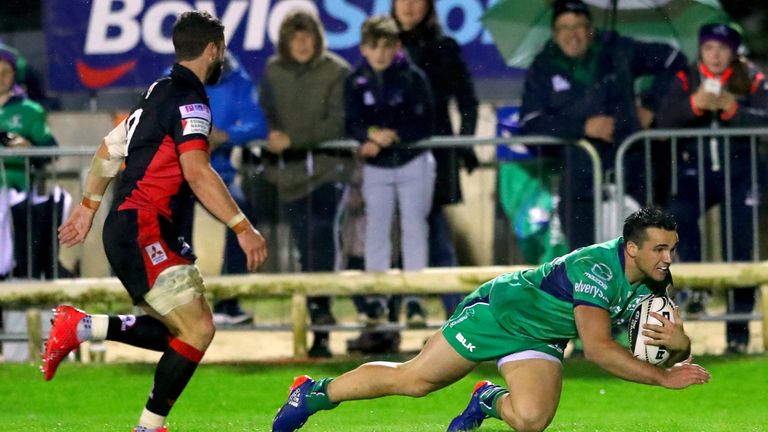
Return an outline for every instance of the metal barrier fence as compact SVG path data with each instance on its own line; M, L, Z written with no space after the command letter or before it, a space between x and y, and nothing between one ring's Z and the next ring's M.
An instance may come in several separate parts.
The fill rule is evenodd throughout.
M0 148L0 164L6 159L12 157L21 157L25 159L25 174L28 184L34 184L36 179L43 179L50 184L57 184L60 180L77 181L77 186L70 184L69 188L75 198L79 198L80 190L94 147L64 147L62 148L32 148L16 149ZM494 137L480 138L445 136L439 136L417 143L415 147L426 148L455 148L473 146L486 146L504 144L516 144L532 147L574 145L587 153L593 167L593 181L592 188L596 197L600 190L602 167L600 159L594 147L586 140L571 142L547 136L518 136L499 138ZM324 150L348 150L358 148L358 142L351 140L338 140L325 143L320 147ZM26 235L26 277L33 277L32 260L34 245L32 239L32 230L27 230ZM57 214L54 214L52 226L36 226L36 230L50 230L50 237L55 240ZM35 168L31 161L36 158L45 158L53 161L45 169ZM249 149L257 149L266 145L266 141L254 141L249 143ZM595 201L594 210L597 222L599 222L601 209L598 201ZM50 245L53 257L58 257L58 246L55 241ZM59 276L59 266L54 263L51 273L56 280ZM31 206L27 206L26 219L31 221ZM595 223L595 236L599 232L600 223ZM286 271L287 266L272 271ZM282 245L278 245L283 250L287 249ZM0 177L0 187L4 182Z
M543 136L490 138L436 137L417 144L425 148L474 146L504 144L520 144L528 146L564 145L574 144L588 153L593 167L593 197L600 197L602 193L602 164L596 151L590 143L583 140L571 143L556 138ZM244 289L213 291L215 293L235 293L247 296L274 295L291 295L294 299L292 326L295 342L295 353L300 356L306 354L306 330L345 330L344 326L330 327L316 326L308 327L306 321L306 296L309 291L295 292L296 288L273 290L265 290L260 286L256 289L258 282L246 282L254 291ZM713 130L680 130L676 131L650 131L632 136L620 146L616 159L617 186L619 203L623 197L625 184L624 179L623 158L629 146L642 139L648 145L650 139L666 137L680 138L700 135L699 141L713 134ZM26 158L25 172L28 179L32 177L31 158L42 157L63 159L80 157L89 158L94 150L93 146L92 147L60 148L0 149L0 162L7 157L19 156ZM62 178L76 178L79 182L89 159L83 159L84 163L69 167L67 172L59 171L56 165L39 174L55 183ZM768 136L768 129L716 130L719 135L729 137L741 134L752 135L751 141L754 155L757 136ZM716 287L724 283L728 286L738 286L724 281L716 274L696 280L695 272L689 277L694 288ZM332 294L351 295L386 291L372 290L368 285L361 289L324 289L312 290L312 295ZM346 149L358 147L356 141L345 140L326 143L322 148L333 149ZM68 299L66 291L73 286L67 282L66 288L51 281L43 291L54 293ZM595 237L599 236L602 220L600 199L594 199ZM404 287L411 291L415 285L407 283L398 288L390 283L382 283L383 289L392 288L392 292L405 292ZM481 280L471 279L470 284L465 279L458 291L467 291ZM438 294L437 288L416 290L422 293ZM708 319L744 319L744 316L727 316ZM764 319L767 314L761 315L750 314L747 319ZM5 299L0 295L0 304L17 298L12 296ZM293 274L279 275L294 280L300 276ZM442 283L439 292L452 291ZM768 278L753 281L764 286ZM261 147L264 142L253 142L250 146ZM18 283L0 284L0 292L5 284L9 288ZM650 153L646 150L646 162L650 162ZM768 322L764 321L764 331L768 332ZM726 272L724 267L716 267L717 271ZM392 273L395 279L407 279ZM101 294L92 292L88 295L97 297ZM765 287L763 292L764 298L768 291ZM263 275L267 277L275 277L278 275ZM376 280L385 281L385 276ZM764 334L764 345L768 339ZM36 227L36 229L48 229L45 227ZM28 254L32 247L29 242ZM16 335L15 341L22 336ZM758 227L753 224L756 233ZM619 220L617 226L624 222ZM229 280L223 277L222 282ZM50 228L55 231L55 226Z
M625 139L618 148L615 161L618 202L623 202L626 191L625 159L631 147L643 143L644 157L646 204L654 203L652 179L654 162L651 156L651 146L653 141L668 141L671 167L670 190L673 195L678 194L678 157L680 141L695 140L698 182L698 209L700 215L707 211L705 180L705 151L716 152L721 140L724 148L724 154L722 158L722 167L724 182L724 207L726 235L724 257L726 261L732 261L734 253L734 240L730 234L733 229L731 183L732 145L749 145L750 163L749 170L751 189L759 194L758 167L759 162L758 144L759 138L768 138L768 128L730 128L722 129L647 130L636 133ZM752 261L760 261L759 200L752 207ZM708 247L707 224L703 224L704 229L701 234L701 261L705 259L704 255ZM616 213L616 222L621 226L623 215ZM735 138L745 138L748 142L731 142ZM708 140L709 149L705 150L704 140ZM761 145L767 145L768 141L763 141Z

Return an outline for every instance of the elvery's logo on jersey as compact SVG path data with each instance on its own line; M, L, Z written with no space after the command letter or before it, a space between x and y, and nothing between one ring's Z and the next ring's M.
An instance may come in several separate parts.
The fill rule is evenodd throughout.
M211 123L211 115L209 107L204 104L189 104L178 107L180 111L183 135L196 134L202 134L207 136L209 134Z

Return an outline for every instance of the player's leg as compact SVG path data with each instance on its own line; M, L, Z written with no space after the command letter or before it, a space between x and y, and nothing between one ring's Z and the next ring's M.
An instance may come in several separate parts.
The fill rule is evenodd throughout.
M562 386L562 365L559 359L550 356L546 358L532 358L521 360L504 362L500 367L500 371L507 385L509 393L499 396L491 407L494 412L504 421L518 432L535 431L542 431L548 426L554 417L559 403Z
M113 340L144 348L163 352L166 349L170 336L166 326L153 316L112 315L90 314L67 305L61 305L54 310L55 314L51 331L45 350L42 369L46 380L52 379L60 362L83 341ZM104 230L104 245L110 264L136 304L142 301L144 296L149 290L148 283L150 272L145 265L144 256L146 249L139 243L142 221L137 211L111 212L106 219ZM157 217L150 221L157 225ZM167 254L174 253L168 248Z
M544 353L530 350L509 355L499 360L499 368L508 388L493 384L489 381L481 381L476 384L468 405L462 413L453 419L448 428L448 432L473 431L480 427L485 419L494 418L502 420L518 432L537 431L545 430L554 416L559 401L562 382L561 362L560 358Z
M334 403L351 400L368 399L391 395L399 395L421 397L440 389L462 378L474 368L477 363L463 359L447 341L440 331L432 336L419 354L405 363L383 362L373 362L364 364L352 371L346 373L333 380L328 387L328 399Z
M315 381L306 376L297 378L290 390L288 400L278 413L273 423L273 432L291 432L297 430L305 423L309 416L320 410L332 409L343 401L377 398L390 395L403 395L415 397L421 397L461 379L475 367L476 363L465 359L457 353L440 332L432 336L420 353L412 359L404 363L382 362L367 363L334 379L330 378Z
M155 317L167 327L172 336L155 370L153 388L144 410L140 418L138 430L152 431L163 427L165 419L176 401L191 378L209 345L215 332L211 309L203 296L204 288L198 269L193 265L182 265L168 268L158 279L153 288L145 297L146 303L141 306L148 314Z

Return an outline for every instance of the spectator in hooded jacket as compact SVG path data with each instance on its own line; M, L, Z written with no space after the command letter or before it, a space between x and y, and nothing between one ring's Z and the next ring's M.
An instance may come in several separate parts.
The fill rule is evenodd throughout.
M605 177L611 178L616 149L627 136L651 125L660 97L677 72L687 67L684 54L666 44L641 42L609 32L598 31L594 28L589 8L580 0L558 0L553 3L552 38L535 58L526 75L521 112L521 119L524 134L548 135L575 140L585 137L594 144L602 161ZM593 232L583 228L594 226L591 161L583 150L569 146L564 149L563 164L559 193L561 199L558 210L571 249L594 243ZM652 75L654 79L653 87L638 106L634 87L635 79L645 75ZM626 156L625 167L629 172L642 173L642 151L638 148ZM628 193L638 199L644 196L642 180L629 182Z
M764 184L764 163L757 161L758 184L752 183L750 138L733 138L728 142L714 138L705 139L701 154L698 150L698 139L678 141L677 191L672 196L670 208L680 222L680 236L687 240L678 250L682 261L699 261L703 259L698 220L706 210L718 204L724 205L721 210L723 249L723 258L727 261L749 261L754 259L752 213L759 204L760 190ZM750 62L737 54L742 39L738 31L725 24L714 23L701 27L699 34L699 57L687 71L679 73L664 99L658 114L658 125L664 128L724 128L736 126L749 127L765 126L768 122L768 96L764 74ZM728 352L746 352L749 341L748 321L730 321L726 323L727 348ZM754 286L731 289L727 296L728 313L750 313L754 307ZM702 175L705 189L704 208L700 207L699 179ZM726 179L730 182L730 215L726 215ZM700 312L700 301L689 304L689 312Z
M335 217L345 183L350 173L351 159L349 153L319 148L324 141L344 138L344 82L351 69L346 61L326 49L322 25L316 16L308 12L299 10L288 15L281 23L277 51L268 61L261 87L261 103L269 125L268 145L265 153L267 178L275 184L283 210L287 217L298 252L302 272L334 271L336 254L334 239ZM336 323L331 311L331 297L319 296L307 299L312 324L328 325ZM312 357L329 357L328 332L315 332L314 342L308 353Z
M449 115L449 102L454 99L460 116L459 135L474 136L478 113L478 102L469 72L464 62L459 45L454 39L443 34L436 12L434 0L393 0L391 13L399 26L402 45L415 65L422 69L430 82L435 110L433 135L448 136L455 134ZM428 217L429 227L429 267L450 267L458 265L450 228L444 213L443 206L462 202L459 168L462 164L470 173L479 163L472 148L433 148L432 152L436 162L436 181L432 207ZM446 294L443 299L446 315L450 316L461 299L462 295ZM419 303L406 303L407 316L425 318L425 314Z

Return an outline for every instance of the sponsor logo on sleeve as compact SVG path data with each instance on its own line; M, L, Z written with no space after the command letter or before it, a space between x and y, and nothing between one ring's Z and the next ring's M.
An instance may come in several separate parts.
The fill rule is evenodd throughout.
M155 242L144 248L154 266L165 261L168 259L167 255L162 246L159 242Z
M190 118L186 119L182 119L182 125L183 135L200 134L208 136L210 129L210 122L207 120L199 118Z
M596 286L579 281L574 286L574 293L581 293L592 296L592 298L599 298L606 301L610 301L608 299L602 290ZM590 274L591 273L585 273L586 276L595 282L603 288L607 288L604 283Z
M613 275L611 270L609 266L603 263L597 263L592 266L591 271L595 276L607 282L612 280Z
M182 119L193 118L203 119L209 122L211 121L211 115L209 107L204 104L199 103L195 104L191 104L179 106L180 114Z

